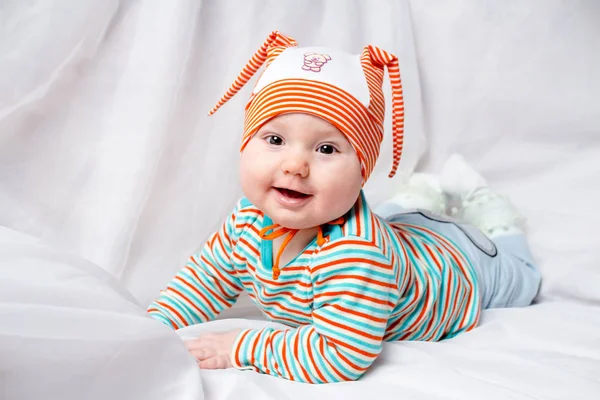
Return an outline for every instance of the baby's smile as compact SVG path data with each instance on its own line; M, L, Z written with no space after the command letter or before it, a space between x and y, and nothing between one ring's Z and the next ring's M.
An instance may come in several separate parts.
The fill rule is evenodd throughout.
M273 187L275 196L279 203L285 206L301 206L307 203L311 199L313 195L290 189L282 187Z

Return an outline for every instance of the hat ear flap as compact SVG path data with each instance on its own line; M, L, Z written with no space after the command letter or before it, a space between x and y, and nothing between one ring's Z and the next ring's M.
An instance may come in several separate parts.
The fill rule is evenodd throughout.
M384 67L387 67L392 91L392 114L393 148L393 162L392 169L389 175L390 178L394 176L398 168L403 147L404 121L404 106L403 93L398 60L396 56L375 46L369 45L364 48L361 60L362 66L366 76L371 98L376 101L370 101L369 110L377 120L383 124L385 105L382 90Z
M261 47L255 53L251 59L247 63L236 79L227 91L210 111L208 115L214 114L217 110L237 93L252 77L261 66L267 61L267 65L287 48L297 46L297 42L292 38L284 35L277 31L273 31L266 39Z

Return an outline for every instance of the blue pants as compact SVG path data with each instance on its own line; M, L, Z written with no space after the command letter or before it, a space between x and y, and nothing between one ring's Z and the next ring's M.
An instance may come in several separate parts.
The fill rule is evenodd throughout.
M539 289L541 281L541 275L535 265L524 234L511 234L490 239L479 230L471 225L463 223L452 218L435 214L422 210L402 210L397 204L392 207L389 203L374 211L391 222L409 223L426 227L452 240L466 255L476 270L477 277L482 296L482 304L483 308L523 307L531 304Z

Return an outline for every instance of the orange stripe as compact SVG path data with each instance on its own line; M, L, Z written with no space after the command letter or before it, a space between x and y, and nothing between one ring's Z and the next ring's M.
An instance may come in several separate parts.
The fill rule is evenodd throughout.
M189 298L179 291L171 287L170 287L166 289L168 290L166 291L171 291L175 293L182 298L193 308L204 317L205 322L209 320L210 318L200 309L192 302Z
M264 214L259 210L255 208L246 208L239 210L239 213L248 214L253 214L257 217L262 217Z
M393 266L365 258L357 257L350 257L337 260L333 260L329 262L321 264L317 267L313 268L312 271L315 272L328 267L332 266L349 264L354 263L361 263L366 264L373 267L380 267L389 270L393 268Z
M273 302L261 301L261 305L264 306L271 306L271 307L280 309L294 315L303 317L309 319L310 319L311 315L311 313L306 313L299 310L296 310L290 309L284 306L276 301Z
M183 324L183 326L186 326L186 321L179 312L172 307L162 302L158 301L155 303L167 309L177 316L181 321ZM174 328L179 330L179 326L178 326Z
M154 312L159 314L168 320L168 321L174 329L177 329L177 325L169 318L165 315L159 310L155 308L150 308L146 311L149 313Z
M394 283L389 283L383 282L370 278L364 277L359 275L347 274L340 274L338 275L333 275L330 277L319 281L319 284L322 284L326 282L338 280L348 279L352 279L359 280L364 282L369 283L382 287L396 289L397 285Z
M345 357L343 353L339 352L338 355L344 362L352 368L359 371L363 372L367 370L369 368L367 367L361 367L352 362L346 357Z
M289 286L293 284L299 286L303 288L312 288L312 283L307 283L300 280L281 281L277 281L272 279L265 279L257 275L257 276L253 277L258 280L271 286L280 287L284 287ZM281 270L282 276L288 268L287 267Z
M356 348L356 347L344 342L328 337L328 340L337 345L351 350L366 357L371 358L376 358L378 354L372 353L370 353L360 349Z
M322 321L328 324L342 329L342 330L354 333L356 335L372 340L377 341L381 341L381 336L372 335L352 327L329 319L317 313L313 313L313 319L317 319Z
M256 363L255 354L256 349L259 341L261 337L261 334L259 334L255 336L254 341L251 348L251 363L254 365Z
M195 292L198 296L200 296L214 313L217 314L219 313L208 298L194 286L192 285L186 280L178 276L177 276L173 279L177 280L185 285Z
M415 278L414 286L415 290L412 301L408 304L401 310L403 314L405 310L409 310L421 299L421 283L419 279ZM387 331L394 331L397 326L401 323L405 322L407 315L403 315L405 316L399 318L387 327ZM404 329L407 330L409 329Z
M298 333L295 337L294 349L293 350L294 352L294 356L296 360L300 360L299 353L299 337ZM300 368L304 376L306 381L310 383L314 383L305 369L300 362L298 365Z
M255 225L255 222L253 221L251 222L239 223L235 225L236 229L240 229L244 230L248 229L255 233L258 238L260 235L260 233L258 229Z
M199 277L196 273L192 268L187 268L194 276L196 279L196 283L200 286L201 286L209 293L219 302L225 307L230 307L230 305L226 300L222 298L209 287L201 281ZM211 303L212 302L207 299L209 298L205 298L207 302ZM211 305L211 307L216 313L217 311ZM200 293L199 290L198 293Z
M356 135L360 135L362 139L359 147L367 146L371 152L377 151L377 143L381 142L383 132L380 125L375 123L368 116L368 112L362 104L345 92L337 92L335 87L328 85L319 85L314 82L286 80L277 82L265 88L253 102L257 102L256 108L250 108L247 115L246 122L247 131L244 135L250 135L252 131L251 127L255 127L263 114L271 110L278 110L281 106L289 107L289 103L298 103L311 106L314 112L325 112L330 119L336 120L337 125L343 125L342 131L356 140Z
M307 349L308 357L314 368L319 378L322 382L327 382L327 380L322 374L320 371L318 366L313 356L311 342L311 336L312 336L314 332L314 328L313 328L309 330L309 331L307 339L308 344L307 345Z
M347 295L351 297L360 299L367 300L373 303L385 305L392 308L394 307L394 303L387 301L381 300L360 294L355 293L347 291L331 291L333 292L320 293L315 295L314 298L316 299L324 297L331 297L338 296Z
M333 249L337 247L346 245L348 246L357 245L361 247L365 247L371 249L376 249L376 247L371 245L372 244L366 244L364 241L360 240L347 239L343 240L339 240L334 242L330 245L328 246L327 250L329 250Z
M260 255L259 251L255 248L254 248L252 244L251 244L246 240L242 237L240 237L239 241L245 244L250 250L253 253L258 257L260 257Z
M292 299L297 302L301 303L305 303L307 304L312 302L312 299L306 298L300 298L294 295L292 292L288 291L283 291L272 294L267 293L263 290L261 293L263 297L269 298L284 297L284 295Z
M344 307L341 306L337 304L332 304L331 306L336 309L344 313L350 314L353 315L379 323L387 323L388 321L387 319L383 318L379 318L360 312Z
M253 104L249 105L248 115L255 115L251 110L265 108L265 105L259 104L254 104L257 100L264 101L268 101L274 96L297 93L302 95L305 99L309 99L308 95L312 94L319 95L319 98L346 107L355 118L355 120L346 122L351 123L362 122L364 128L368 126L373 130L381 130L380 121L372 121L371 116L366 107L351 94L336 86L324 82L320 82L304 79L294 79L292 78L273 82L263 88L259 94L253 100Z
M353 120L353 115L342 105L331 103L330 99L324 99L320 101L316 98L309 99L291 95L285 96L279 93L272 103L262 104L263 108L256 112L260 112L254 117L256 119L248 121L248 134L244 136L252 136L262 124L265 115L274 112L280 114L282 110L294 110L307 109L313 114L325 116L327 120L331 122L337 127L354 143L353 147L361 149L368 154L373 155L377 150L377 142L373 142L373 139L365 141L363 137L369 134L374 136L375 134L371 132L364 132L366 128L361 128L355 124L348 126ZM378 132L375 128L374 131Z
M265 343L263 347L263 350L269 350L273 353L272 342L272 337L269 333L266 338ZM262 364L265 368L265 372L270 375L270 370L268 366L267 353L269 352L265 351L262 351ZM261 336L265 334L265 333L264 329L261 333Z
M423 295L424 295L425 303L421 308L420 312L419 313L414 321L407 329L409 331L413 331L417 326L421 324L424 318L425 313L429 311L430 296L429 295L429 288L428 284L425 288Z
M250 331L245 331L242 335L238 342L238 344L235 350L235 356L237 365L242 365L241 361L240 360L241 345Z
M290 367L288 363L287 356L287 345L286 347L287 337L286 332L282 331L278 331L283 334L282 347L282 357L284 365L283 365L288 377L292 380L295 380Z
M230 286L234 288L236 290L240 291L242 288L229 279L228 276L222 274L219 269L215 268L214 269L213 273L214 272L218 275L221 280L222 281L226 283ZM222 292L224 296L228 297L228 295L223 289L220 285L218 279L214 282L217 283Z
M427 251L430 256L430 259L432 259L440 272L442 272L442 266L439 261L438 259L438 255L434 255L430 247L427 243L423 242L422 241L422 245L426 251Z
M267 315L271 320L276 321L288 321L287 325L294 326L298 326L298 321L294 320L295 319L288 318L281 316L277 316L273 314L268 310L264 309L260 310Z
M221 240L220 235L216 235L217 240L219 244L219 248L220 247L223 254L228 254L228 251L226 250L224 245ZM224 231L224 229L221 230Z
M341 373L333 364L329 362L325 356L324 349L325 338L319 334L318 338L320 343L320 352L323 359L327 364L341 380L346 381L350 381L349 377ZM333 344L330 339L327 343L327 348L332 348L335 353L334 357L340 354L334 343Z

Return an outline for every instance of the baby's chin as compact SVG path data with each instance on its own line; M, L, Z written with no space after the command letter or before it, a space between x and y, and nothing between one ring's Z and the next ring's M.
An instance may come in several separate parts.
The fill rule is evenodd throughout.
M298 216L290 217L286 216L274 215L273 216L269 215L269 216L273 221L274 223L286 228L291 229L297 229L299 230L315 228L319 226L327 223L331 221L331 219L317 218L298 218Z
M273 223L289 229L297 229L299 230L315 228L329 222L335 218L330 219L325 215L320 216L306 210L303 212L299 212L277 209L270 209L267 207L261 210L270 217Z

